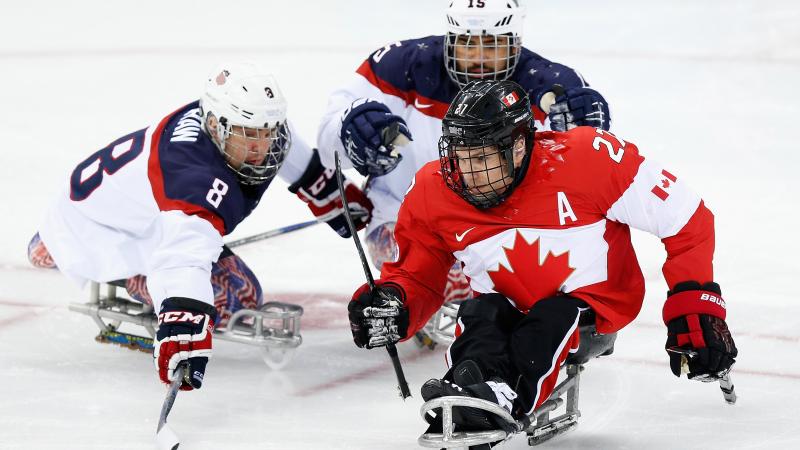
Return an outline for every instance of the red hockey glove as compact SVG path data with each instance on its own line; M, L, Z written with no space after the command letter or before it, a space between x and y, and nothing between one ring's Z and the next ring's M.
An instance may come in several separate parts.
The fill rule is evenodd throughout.
M307 203L308 207L319 221L324 221L342 237L347 238L351 236L346 220L334 169L327 169L321 164L318 152L315 148L311 161L298 181L289 186L289 191L296 194L300 199ZM345 193L348 203L357 230L363 229L370 220L373 207L371 202L366 196L352 181L344 179Z
M202 385L205 369L208 361L212 354L212 334L216 312L213 306L197 300L179 297L170 297L162 302L158 320L159 327L156 336L157 341L154 352L154 359L159 376L162 382L170 384L174 371L182 361L188 362L187 376L181 386L181 390L199 389Z
M397 342L405 337L409 324L409 314L407 308L403 305L405 296L401 287L393 283L378 285L375 292L371 292L368 284L362 285L354 294L352 299L348 305L349 318L354 341L358 347L370 349Z
M701 285L695 281L680 282L669 293L663 308L663 319L668 328L668 336L665 347L669 353L671 370L676 376L680 376L683 367L688 368L687 378L702 381L716 381L729 372L738 354L737 350L725 320L726 315L725 302L721 297L721 291L718 283L710 282Z

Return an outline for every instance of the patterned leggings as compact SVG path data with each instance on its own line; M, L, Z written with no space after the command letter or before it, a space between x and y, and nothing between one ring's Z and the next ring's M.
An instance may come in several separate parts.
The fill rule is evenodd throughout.
M216 327L225 327L232 314L243 308L256 309L263 303L263 291L255 275L242 259L225 246L217 262L212 264L211 282L214 294L214 302L218 315ZM28 258L32 265L39 268L58 268L37 233L31 240L28 247ZM137 301L152 305L152 301L146 286L146 278L142 274L126 279L126 289L131 297Z

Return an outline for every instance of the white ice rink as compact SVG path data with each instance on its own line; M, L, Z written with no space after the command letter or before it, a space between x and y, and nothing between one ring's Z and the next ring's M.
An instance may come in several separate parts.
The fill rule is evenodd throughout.
M737 406L727 406L716 386L674 378L668 368L660 310L667 289L659 270L665 254L656 238L638 233L634 239L649 286L644 308L635 322L620 333L614 356L589 363L581 384L581 420L577 430L542 446L571 449L676 449L800 448L800 319L796 281L800 280L799 145L795 133L800 112L800 5L794 0L529 1L525 45L546 57L576 68L612 103L613 130L693 184L717 216L716 275L729 306L729 323L741 354L732 374L740 398ZM4 3L0 17L0 174L2 206L0 253L0 449L150 449L164 392L147 355L93 342L97 330L90 318L67 311L67 304L87 297L56 271L33 270L26 261L26 244L37 227L46 204L78 161L121 135L140 128L199 96L203 76L220 59L250 59L272 68L289 100L290 117L311 143L328 95L374 49L392 41L444 32L443 2L430 0L140 1L136 2L30 0ZM353 245L323 225L239 249L271 297L304 304L304 341L294 362L282 372L268 371L254 349L218 340L202 391L179 394L169 422L189 449L413 449L424 425L418 414L421 383L444 372L443 350L421 350L409 343L399 347L414 397L403 403L396 394L394 374L384 351L361 351L352 345L344 308L347 297L364 279ZM305 206L276 181L255 213L235 231L232 239L311 218ZM501 448L529 448L520 436Z

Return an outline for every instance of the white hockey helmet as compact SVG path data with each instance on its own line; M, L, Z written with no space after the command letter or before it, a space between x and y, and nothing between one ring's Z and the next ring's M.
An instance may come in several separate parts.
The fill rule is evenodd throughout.
M526 8L519 4L519 0L451 0L446 10L447 24L447 32L445 36L444 55L445 65L450 76L460 87L464 87L468 82L477 79L502 80L507 79L513 74L519 58Z
M276 174L283 162L291 144L291 138L286 118L287 103L274 77L262 71L252 63L223 63L214 68L207 78L200 102L204 128L226 160L228 165L238 176L242 184L255 185L270 181ZM268 149L262 161L248 162L247 151L232 147L227 139L232 135L241 136L246 140L267 140ZM208 130L210 116L216 119L214 129Z

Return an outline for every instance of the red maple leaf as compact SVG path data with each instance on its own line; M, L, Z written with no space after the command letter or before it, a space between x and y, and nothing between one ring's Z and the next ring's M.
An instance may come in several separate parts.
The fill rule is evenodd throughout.
M576 270L569 266L569 251L557 256L550 251L540 265L539 260L540 247L538 238L529 245L518 231L512 249L504 248L511 270L500 264L497 271L489 271L488 273L494 284L494 289L512 300L520 310L527 311L533 303L543 298L554 295L559 291L568 277Z

